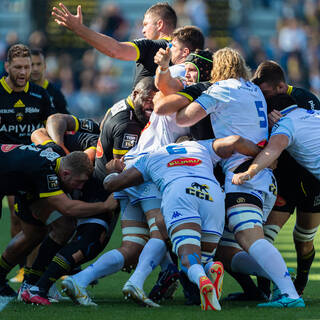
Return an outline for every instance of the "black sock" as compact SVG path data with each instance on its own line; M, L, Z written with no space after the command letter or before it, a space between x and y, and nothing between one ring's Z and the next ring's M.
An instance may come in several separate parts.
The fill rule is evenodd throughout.
M262 292L266 294L267 297L269 297L271 293L271 291L270 286L271 282L270 280L263 277L257 277L257 281L258 287Z
M0 281L5 281L6 279L7 274L12 270L15 265L11 265L2 255L0 258Z
M48 268L38 281L36 285L40 288L39 289L44 291L47 293L49 290L52 284L56 282L61 276L67 274L71 269L74 265L74 261L70 262L65 259L65 258L58 254L52 259L52 261L48 267Z
M311 266L315 256L315 251L314 246L311 252L306 255L302 256L297 255L297 276L295 281L294 282L296 288L299 294L302 294L302 292L306 285L308 280L308 276L310 271Z
M229 274L239 283L245 294L250 295L256 295L258 289L254 282L249 275L244 274L236 272L228 271Z
M26 282L30 284L34 284L38 281L57 252L61 249L61 245L52 240L50 236L47 236L40 246L38 254L32 266L29 271L28 275L25 278Z

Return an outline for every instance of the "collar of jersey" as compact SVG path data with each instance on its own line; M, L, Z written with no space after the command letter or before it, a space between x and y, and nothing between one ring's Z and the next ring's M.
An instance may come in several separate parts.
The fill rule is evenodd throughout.
M47 89L48 85L49 85L49 81L46 79L45 79L43 84L42 85L43 88L46 89Z
M61 164L61 157L60 157L56 160L56 164L55 169L56 174L58 174L59 169Z
M163 37L158 40L165 40L170 41L173 39L170 37Z
M7 84L5 80L5 76L3 76L0 81L1 84L6 91L10 94L12 93L13 89L10 88L8 84ZM29 81L28 81L23 91L26 92L28 92L29 88Z
M133 102L130 96L128 96L126 100L127 104L133 109L135 109L134 106Z
M281 115L284 116L288 114L289 112L293 111L293 110L298 108L298 107L296 104L294 105L289 106L284 109L280 111Z
M291 95L293 88L293 86L289 85L288 84L287 94L290 95Z

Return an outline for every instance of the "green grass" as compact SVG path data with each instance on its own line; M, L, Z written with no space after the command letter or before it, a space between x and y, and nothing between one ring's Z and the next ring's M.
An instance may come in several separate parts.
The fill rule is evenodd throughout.
M181 287L176 294L174 300L164 302L161 308L155 309L141 307L130 301L124 301L121 290L124 284L129 277L128 273L120 272L104 279L99 280L99 284L90 291L99 307L84 307L75 305L70 302L64 302L46 307L34 306L16 302L11 302L0 314L0 319L11 320L19 319L28 320L49 320L53 319L62 320L106 320L110 319L117 320L146 319L151 320L179 319L187 320L192 319L218 319L275 319L320 319L320 309L319 282L320 278L320 258L316 256L311 272L310 280L304 294L304 298L307 305L306 309L289 309L285 310L267 309L256 308L256 303L238 302L222 302L222 312L201 312L200 307L194 306L185 306ZM296 267L294 246L292 240L292 231L294 224L294 219L290 219L278 238L276 245L282 253L289 267ZM10 227L9 214L7 210L3 210L3 216L0 222L0 247L2 252L10 238ZM239 285L226 274L223 289L224 296L232 292L239 291ZM118 224L112 239L106 249L108 250L118 247L120 243L120 229ZM145 286L145 291L149 292L157 276L158 268L148 279ZM316 248L319 248L320 236L316 240ZM17 269L11 272L10 277L14 275ZM18 285L13 285L14 289L18 289Z

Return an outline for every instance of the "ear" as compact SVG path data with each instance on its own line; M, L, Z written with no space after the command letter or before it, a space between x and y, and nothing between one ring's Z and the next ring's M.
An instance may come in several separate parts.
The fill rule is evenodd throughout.
M185 47L183 50L183 56L186 58L191 52L189 48Z
M4 65L5 69L6 72L9 73L9 63L7 60Z
M70 176L71 172L69 169L62 169L61 172L60 177L63 181L64 180L69 176Z
M135 100L139 92L138 90L134 90L132 93L132 100Z
M286 94L288 89L288 85L284 82L282 81L277 85L276 89L277 87L277 93L279 93Z
M162 19L159 19L157 22L157 30L160 31L163 29L164 25L164 23Z

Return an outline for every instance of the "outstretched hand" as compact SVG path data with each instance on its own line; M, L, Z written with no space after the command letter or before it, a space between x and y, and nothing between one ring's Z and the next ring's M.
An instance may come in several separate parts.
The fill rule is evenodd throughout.
M170 63L171 57L171 51L169 47L165 48L167 49L160 48L154 57L154 62L163 68L168 68Z
M72 31L76 31L79 26L82 25L83 18L82 17L81 5L77 5L77 13L76 15L72 15L65 5L63 3L59 3L60 9L56 7L53 7L51 15L55 17L55 22L59 25L63 26L71 30Z
M250 180L251 178L251 176L246 172L242 172L244 173L238 173L233 175L232 179L232 183L236 185L240 185L244 183L246 181Z

